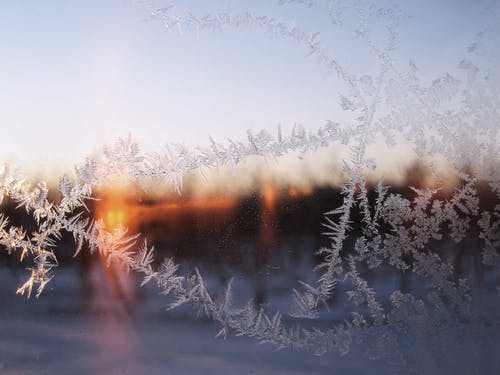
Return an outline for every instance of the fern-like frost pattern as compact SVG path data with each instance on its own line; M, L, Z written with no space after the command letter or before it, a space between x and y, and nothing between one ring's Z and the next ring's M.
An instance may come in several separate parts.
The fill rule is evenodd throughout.
M363 39L380 66L375 76L354 74L338 61L318 34L309 34L298 26L265 16L227 11L198 17L175 6L156 8L152 2L140 1L153 22L160 21L166 29L187 32L246 26L295 41L309 54L347 83L350 92L339 93L339 108L357 114L354 123L345 125L330 121L312 132L298 125L287 135L282 130L249 132L244 140L230 140L223 144L209 138L208 146L189 149L183 145L172 143L156 153L142 154L137 144L129 137L105 147L100 157L90 158L75 168L75 175L61 177L59 187L61 198L56 201L48 199L48 186L43 182L31 182L6 163L0 170L0 202L7 197L34 218L37 228L31 233L10 223L7 217L0 215L0 244L10 255L31 259L27 281L16 290L20 294L39 297L57 271L57 255L53 249L65 231L75 239L75 257L82 251L98 252L110 264L116 262L142 276L141 285L153 282L170 301L169 309L189 304L200 314L220 323L219 336L225 337L232 332L283 348L307 350L319 355L333 350L346 355L353 343L368 342L367 354L372 358L387 358L403 372L418 366L419 350L405 350L413 344L431 341L437 347L444 344L437 332L483 324L472 308L473 296L467 279L456 279L453 264L435 248L437 240L458 243L475 234L481 244L480 254L483 267L497 270L500 259L499 98L498 71L479 67L474 61L475 55L491 41L498 43L494 26L477 37L458 66L464 75L458 78L448 73L426 85L418 79L418 68L415 62L409 61L407 72L397 68L392 57L397 45L398 26L404 15L399 8L384 8L362 1L279 1L280 6L301 6L311 10L326 9L334 25L339 28L349 11L357 13L356 35ZM323 234L330 239L330 246L317 250L321 261L316 270L316 283L298 282L291 295L292 307L287 313L256 306L253 301L237 307L233 302L233 279L229 282L224 293L217 297L209 291L198 268L185 275L179 275L179 265L166 258L158 268L154 267L155 248L122 228L108 233L102 221L85 219L86 202L91 199L96 188L104 186L117 176L146 188L152 184L168 184L181 194L185 175L196 170L204 176L206 170L223 166L235 166L252 157L275 159L291 152L310 153L321 147L339 148L349 146L349 156L344 162L345 182L342 187L342 204L325 213ZM458 183L453 192L447 195L438 188L411 188L411 195L402 196L380 181L371 196L366 175L377 168L377 162L367 158L367 148L382 137L389 148L398 138L413 144L413 151L422 158L443 157L458 174ZM402 290L394 290L387 297L377 292L364 277L364 269L383 272L388 268L422 279L427 287L425 293L414 295ZM329 304L340 286L345 290L352 307L351 318L330 328L302 328L299 324L305 319L315 321ZM371 39L370 26L383 25L386 36L382 43ZM495 204L486 206L480 199L480 188L496 198ZM284 324L296 318L296 324Z

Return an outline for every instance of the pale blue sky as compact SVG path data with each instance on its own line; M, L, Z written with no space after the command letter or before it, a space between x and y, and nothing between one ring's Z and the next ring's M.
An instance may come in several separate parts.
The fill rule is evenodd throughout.
M189 145L206 144L208 135L223 142L226 138L245 139L247 129L275 129L279 122L287 130L296 122L315 130L327 120L343 119L338 107L338 92L343 85L307 54L303 47L291 41L270 36L256 29L226 29L221 32L179 33L165 30L158 21L147 21L144 9L128 0L44 1L35 0L9 1L0 1L0 158L34 166L69 167L102 145L131 133L146 150L153 150L168 141L180 141ZM401 3L413 17L404 21L398 55L405 64L410 55L419 66L423 75L431 77L452 67L484 20L487 1L427 1ZM374 62L358 50L350 34L329 26L327 17L312 9L275 7L273 1L226 1L177 2L196 14L221 10L229 3L233 10L248 8L257 14L271 14L301 26L308 31L320 30L320 38L329 42L341 62L347 63L356 73L373 71Z

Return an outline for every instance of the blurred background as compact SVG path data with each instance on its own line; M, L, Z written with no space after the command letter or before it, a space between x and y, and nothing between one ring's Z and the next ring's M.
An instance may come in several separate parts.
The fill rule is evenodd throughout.
M123 0L67 2L26 0L0 3L0 159L21 167L30 181L45 180L51 185L50 198L59 201L58 179L104 145L130 133L145 153L157 151L168 142L179 142L189 147L207 144L209 134L217 141L245 139L246 131L281 128L288 135L297 123L312 132L329 121L352 127L352 118L341 107L339 96L349 86L293 40L271 36L261 30L245 27L198 33L165 29L162 23L151 19L140 2ZM257 344L249 337L214 338L220 328L184 307L165 313L169 300L150 284L140 288L140 278L116 265L106 266L106 260L84 249L74 258L74 240L65 234L55 249L60 264L40 299L27 299L14 293L28 276L29 259L20 261L18 255L0 251L0 374L334 374L388 373L383 363L368 361L356 347L348 356L330 354L320 357ZM198 266L214 296L222 292L230 279L235 277L235 305L252 299L254 304L273 310L289 311L292 290L299 280L312 283L318 275L311 271L322 260L314 254L320 247L330 245L323 225L325 212L341 205L340 185L347 179L342 171L342 158L348 158L348 148L335 145L304 156L292 153L276 161L249 160L235 169L208 170L206 180L195 174L187 175L181 196L169 186L157 186L146 191L130 185L109 186L94 192L96 200L88 201L88 219L102 219L110 232L121 225L155 247L155 263L169 256L181 265L180 274L189 274ZM423 86L446 72L455 72L462 56L490 15L490 1L429 1L407 4L393 63L406 72L410 60L416 63ZM332 26L329 14L296 2L244 1L189 1L183 2L177 13L202 15L228 9L235 12L246 9L300 26L306 33L318 33L339 63L359 75L375 73L379 65L355 32L359 14L346 7L343 27ZM393 191L412 198L411 186L419 188L441 187L438 197L448 197L458 184L456 173L446 164L433 160L434 172L417 159L410 146L400 140L390 148L377 140L366 152L379 163L376 171L368 175L370 200L374 198L373 187L382 177ZM435 249L455 267L456 279L468 277L477 296L484 292L484 303L499 277L495 270L481 270L478 243L468 239L456 245L446 238ZM363 275L383 298L395 289L418 291L423 282L385 267L377 273L362 269ZM314 325L323 329L350 317L350 305L342 285ZM0 209L13 225L21 225L30 233L36 228L31 218L13 202L4 198ZM480 197L486 206L493 200L485 188ZM498 359L485 357L485 362L498 367ZM495 307L485 307L485 314L496 313ZM347 250L354 240L346 239ZM169 3L157 1L158 8Z
M85 248L74 258L74 238L65 234L55 249L59 262L55 275L40 298L27 299L14 293L28 275L25 269L31 260L18 261L19 254L0 253L0 367L5 374L65 373L68 369L77 374L136 374L140 373L205 374L217 373L250 374L325 374L337 369L348 374L364 374L367 368L378 374L388 371L384 362L370 363L357 348L345 358L331 352L321 357L286 350L278 352L272 346L257 345L254 339L230 336L227 340L214 338L220 328L212 322L199 317L187 306L166 312L170 299L162 295L152 283L140 288L140 276L116 264L106 265L107 260ZM338 185L313 183L294 186L263 169L254 172L248 186L239 189L229 184L223 171L202 189L201 177L188 174L182 196L167 187L149 193L132 185L109 186L95 192L95 199L87 202L89 219L103 219L108 231L126 226L130 234L141 233L138 244L145 240L155 247L155 264L159 265L165 257L173 258L180 266L179 273L185 275L199 268L213 297L220 295L231 278L235 278L235 305L240 306L250 300L272 312L280 308L287 323L326 328L349 318L352 307L345 293L347 286L340 284L327 309L323 309L320 319L310 322L286 317L292 303L291 292L300 280L313 284L318 275L312 271L322 259L314 253L322 246L329 246L329 239L324 234L324 213L343 204ZM456 280L467 277L471 282L478 309L483 309L484 316L496 315L496 305L482 304L493 292L499 276L497 271L481 268L480 243L471 236L457 245L447 238L432 245L442 258L454 266ZM394 290L410 291L418 294L425 290L425 283L414 276L383 266L376 270L360 269L382 301ZM436 182L430 171L420 164L414 164L405 173L404 184L391 186L391 191L409 198L415 196L408 186L419 188L432 187ZM29 232L35 228L32 218L6 198L0 208L13 224L22 225ZM495 197L486 188L480 191L483 204L492 205ZM353 232L346 242L345 251L347 256L359 229L355 223ZM436 197L443 198L452 193L456 186L450 183ZM373 186L369 186L369 199L375 200ZM52 189L52 199L59 200L57 189ZM360 222L355 213L351 219L356 223Z

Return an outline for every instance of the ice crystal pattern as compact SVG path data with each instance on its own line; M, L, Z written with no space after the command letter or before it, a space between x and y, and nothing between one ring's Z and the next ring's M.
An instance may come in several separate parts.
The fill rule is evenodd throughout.
M491 8L491 25L479 32L452 74L448 73L427 84L420 80L417 62L410 61L403 71L391 57L397 48L399 23L407 16L398 7L387 8L362 1L279 1L280 6L306 7L309 11L328 12L334 27L344 27L344 20L355 15L354 32L363 41L378 64L378 73L374 75L356 74L340 62L317 33L310 34L297 25L249 12L222 11L215 14L194 15L175 6L157 8L152 2L140 1L149 18L176 32L195 32L247 27L293 41L347 84L348 91L339 93L338 106L355 116L350 124L330 121L313 131L297 125L290 134L284 134L279 127L276 131L249 132L244 140L219 143L211 139L208 146L189 149L180 144L170 144L155 154L142 154L137 144L129 137L104 148L103 154L75 167L75 176L63 176L60 181L61 200L50 201L46 183L26 181L12 166L4 165L0 170L0 203L5 196L14 201L35 219L37 229L31 233L10 223L7 217L0 215L0 243L8 253L32 260L27 281L16 290L19 294L40 296L58 266L54 247L64 231L72 234L75 240L75 256L82 251L99 252L110 262L118 262L143 276L142 285L152 281L171 300L170 309L188 303L201 313L220 323L219 337L233 332L284 348L306 350L319 354L334 351L348 353L353 342L367 342L369 355L374 358L384 357L404 372L418 368L419 347L410 351L404 349L416 342L431 342L437 349L447 345L439 334L448 331L463 341L467 327L485 326L473 309L473 301L468 280L454 278L453 267L435 248L436 241L460 242L473 234L482 245L481 260L486 271L497 272L500 260L500 180L499 175L500 79L498 67L499 35L499 6ZM153 268L154 249L124 230L107 232L102 222L84 219L85 202L92 198L93 191L117 175L144 186L152 182L172 185L180 193L185 174L226 165L236 165L252 156L278 158L292 151L306 153L347 144L351 154L344 162L346 181L342 187L343 204L325 213L324 225L331 246L317 250L322 259L315 284L298 281L292 293L293 308L286 313L257 307L252 301L242 306L233 306L231 280L222 296L212 296L197 268L187 275L179 275L177 263L166 258L159 268ZM389 147L399 140L407 141L419 157L428 160L442 158L452 166L459 176L459 183L449 196L442 195L438 188L413 190L413 197L399 195L379 181L374 199L368 192L367 172L377 168L377 161L366 158L366 149L381 137ZM328 329L306 329L297 324L288 326L283 323L283 313L295 319L317 319L340 285L346 285L352 306L351 318ZM427 291L419 296L396 289L385 299L363 278L361 269L383 272L388 266L426 281ZM481 204L479 189L489 191L496 199L495 204ZM381 41L370 38L376 28L383 30L385 36ZM491 60L476 57L493 56Z

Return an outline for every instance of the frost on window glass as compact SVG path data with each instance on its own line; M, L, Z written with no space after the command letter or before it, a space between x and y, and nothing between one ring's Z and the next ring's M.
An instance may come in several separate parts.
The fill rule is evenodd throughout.
M334 77L332 115L321 124L267 127L225 140L210 137L196 148L169 141L155 152L143 151L132 135L112 141L59 178L58 186L22 174L21 169L6 162L0 167L0 243L2 247L3 297L22 311L53 311L69 306L98 320L111 314L102 327L88 335L106 335L103 346L118 353L111 361L126 357L133 362L132 373L158 373L169 367L159 359L162 346L172 351L172 341L184 334L180 373L198 373L202 370L236 373L292 371L278 363L301 353L293 362L298 371L324 373L346 368L365 374L371 361L396 373L493 373L500 370L496 349L500 343L500 156L499 4L485 4L479 30L470 33L452 66L439 67L419 67L419 45L414 53L407 25L414 25L411 6L374 1L289 1L263 5L259 3L170 4L138 0L133 8L151 25L176 36L227 33L234 35L262 34L299 50L307 59L316 61L317 75ZM239 335L284 351L268 354L277 358L266 368L245 359L218 367L205 358L197 345L213 342L221 353L231 353L231 341L243 356L252 354L251 346ZM59 371L54 358L21 367L10 344L1 342L0 369L34 372ZM145 346L130 342L122 324L135 315L141 323L134 328ZM386 165L411 156L412 164L392 174ZM320 154L332 162L314 175L310 170ZM115 363L82 368L107 371L117 370ZM183 331L185 315L193 319L196 330ZM420 24L419 43L431 37ZM56 330L49 316L38 323ZM15 339L18 320L6 332ZM60 139L59 147L71 147L72 140ZM428 4L420 5L428 11L437 11ZM157 348L148 356L147 344ZM206 121L207 131L218 126ZM317 28L311 20L323 19ZM68 328L74 322L64 315ZM151 361L132 361L147 356Z

